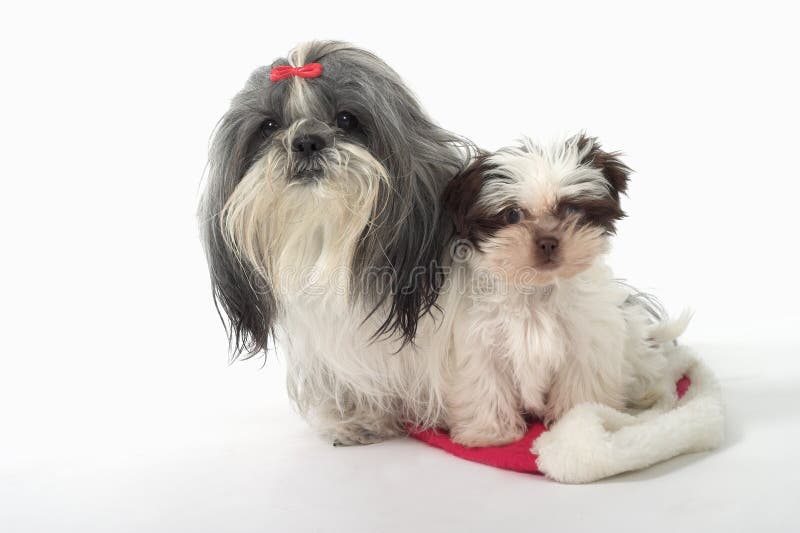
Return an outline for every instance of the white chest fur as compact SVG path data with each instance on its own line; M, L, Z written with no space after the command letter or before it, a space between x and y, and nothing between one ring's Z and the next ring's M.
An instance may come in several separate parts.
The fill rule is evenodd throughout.
M398 418L423 426L435 426L443 421L442 377L444 361L450 336L448 326L428 316L419 321L416 343L403 345L399 340L371 338L380 321L375 317L366 320L368 312L358 305L354 306L341 294L325 293L311 296L307 295L291 300L280 322L282 343L287 353L289 393L301 411L313 417L317 415L314 410L336 411L334 419L350 416L356 410L360 418L366 417L364 410L379 413L395 413Z
M579 276L545 288L496 286L490 291L467 291L461 303L454 328L453 358L455 362L454 382L471 383L473 388L480 381L487 397L504 397L487 405L512 404L516 411L532 413L544 419L555 418L574 404L584 401L598 401L614 406L623 406L626 377L626 317L622 305L628 293L625 287L613 281L609 270L600 262ZM456 384L449 389L457 395L468 392Z

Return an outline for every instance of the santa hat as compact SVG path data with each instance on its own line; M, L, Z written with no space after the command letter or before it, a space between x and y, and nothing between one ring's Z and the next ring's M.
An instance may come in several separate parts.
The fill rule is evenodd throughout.
M663 378L676 385L650 409L636 412L623 412L601 404L589 403L577 405L548 429L538 422L534 423L522 439L509 445L483 448L468 448L452 442L446 433L430 430L412 433L413 437L465 459L515 471L543 474L549 478L566 483L586 483L625 472L641 469L682 454L711 450L719 446L723 440L724 420L720 390L714 375L686 346L674 346L668 351L669 366Z

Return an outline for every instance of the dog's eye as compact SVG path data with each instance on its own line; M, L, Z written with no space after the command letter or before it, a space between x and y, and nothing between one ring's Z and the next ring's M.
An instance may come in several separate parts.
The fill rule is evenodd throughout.
M574 215L578 216L583 214L583 210L581 207L574 205L568 205L564 207L564 215L569 216Z
M264 136L269 136L279 129L280 127L279 123L273 119L268 119L263 122L261 127L261 131Z
M506 214L506 219L509 224L515 224L519 223L522 219L522 213L521 209L517 208L511 208Z
M346 132L350 132L356 129L358 125L358 121L356 117L351 113L346 111L340 111L336 116L336 126L342 130Z

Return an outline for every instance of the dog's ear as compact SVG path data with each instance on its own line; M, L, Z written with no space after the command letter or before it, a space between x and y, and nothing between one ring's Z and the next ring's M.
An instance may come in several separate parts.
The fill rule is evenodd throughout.
M440 260L451 225L444 216L439 202L442 191L449 180L463 169L473 149L470 142L441 128L430 119L398 75L378 57L358 49L336 45L334 51L326 52L326 70L346 73L347 81L336 88L337 95L360 119L362 134L358 140L383 167L386 179L377 179L377 192L369 222L358 237L352 260L351 298L368 309L367 327L373 330L373 339L401 338L404 343L413 342L419 319L434 307L444 278Z
M460 238L470 238L472 234L472 227L473 221L472 212L483 185L484 175L487 170L486 160L489 154L480 154L467 169L453 178L448 184L443 193L441 200L443 208L453 224L456 236Z
M413 343L419 319L434 307L444 280L441 258L452 227L441 209L439 197L449 178L463 169L465 157L460 155L450 146L442 144L435 153L411 152L414 156L399 163L390 161L388 170L394 181L381 191L380 196L389 200L377 208L381 210L374 227L381 229L374 231L366 230L355 258L362 266L379 265L378 270L389 273L390 283L380 287L367 287L362 291L377 297L372 313L388 311L385 318L373 335L375 339L396 336L402 339L402 344Z
M620 195L626 193L628 187L629 177L632 171L626 164L621 161L619 152L605 152L596 138L581 134L568 141L574 143L581 155L580 165L598 168L609 186L609 194L607 198L588 201L583 204L587 213L587 217L595 223L604 227L610 233L615 233L615 223L626 216L621 207Z
M447 182L465 167L472 149L471 144L431 123L415 105L406 102L404 111L410 114L407 127L397 129L396 135L382 147L373 145L373 151L385 164L391 182L381 184L373 222L362 234L354 259L354 274L361 282L361 293L373 299L371 315L386 316L373 334L374 339L397 336L405 343L413 343L419 319L434 307L444 280L441 258L453 228L440 206L440 196ZM374 283L375 275L365 283L364 275L369 269L387 274L381 283Z
M266 348L272 333L277 304L268 280L265 276L233 251L223 236L220 217L226 202L254 160L259 144L261 118L237 105L236 101L217 126L211 145L205 191L202 197L199 212L202 239L206 253L213 289L214 301L228 333L233 358L243 354L248 358Z

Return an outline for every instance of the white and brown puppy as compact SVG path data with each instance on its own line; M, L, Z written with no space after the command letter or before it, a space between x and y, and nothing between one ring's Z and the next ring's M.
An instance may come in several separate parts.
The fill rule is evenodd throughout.
M616 221L623 217L619 196L626 191L629 170L615 154L605 153L594 139L581 135L545 147L526 139L520 145L479 157L472 167L451 182L443 196L445 207L455 222L459 239L454 257L463 263L454 265L451 282L461 298L454 316L451 376L446 390L447 424L455 441L470 446L498 445L521 438L526 428L525 415L533 415L550 424L578 403L592 401L618 408L645 406L658 399L665 385L660 380L666 361L661 347L679 334L684 324L667 322L652 301L617 281L603 262Z

